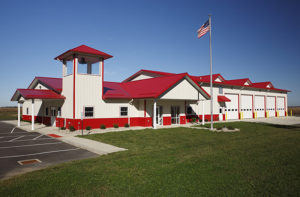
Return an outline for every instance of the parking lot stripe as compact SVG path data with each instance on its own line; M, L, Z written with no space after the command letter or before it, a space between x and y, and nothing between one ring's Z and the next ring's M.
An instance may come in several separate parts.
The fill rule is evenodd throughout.
M6 136L0 137L1 138L14 137L18 137L22 135L11 135L12 136ZM24 136L39 136L37 135L23 135Z
M0 133L0 135L11 135L11 133L9 132L7 133ZM18 133L16 134L26 133L30 133L28 132L14 132L14 134Z
M73 151L81 149L79 148L74 148L72 149L65 149L61 150L51 151L36 153L28 154L20 155L16 155L6 156L0 157L0 159L11 158L21 157L28 156L36 155L47 154L61 152Z
M13 132L14 131L16 127L14 127L11 131L12 134Z
M44 136L42 134L34 138L32 139L35 140L41 137L42 136Z
M1 147L0 148L0 149L11 148L23 147L32 146L37 146L46 145L55 144L59 144L63 142L52 142L54 143L49 143L35 144L23 145L15 146Z
M24 140L10 141L1 141L0 143L13 142L27 141L32 141L32 139L27 139L29 140ZM46 138L41 138L36 140L36 141L39 140L56 140L53 138L48 137Z
M11 142L21 138L25 136L19 136L19 137L9 140L9 142Z

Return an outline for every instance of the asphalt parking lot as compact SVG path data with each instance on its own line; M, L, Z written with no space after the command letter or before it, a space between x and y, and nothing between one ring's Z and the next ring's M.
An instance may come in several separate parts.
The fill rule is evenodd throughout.
M18 174L43 168L51 165L69 161L95 157L99 156L94 153L88 151L68 144L49 136L45 135L35 132L29 132L16 128L12 125L0 122L0 179L4 179Z

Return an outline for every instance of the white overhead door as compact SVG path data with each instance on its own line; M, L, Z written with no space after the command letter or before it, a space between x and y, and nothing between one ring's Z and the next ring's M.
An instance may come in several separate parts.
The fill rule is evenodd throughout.
M255 96L255 101L254 99L255 106L255 110L257 117L265 117L265 108L264 110L265 105L264 96Z
M285 116L285 110L284 99L285 101L284 97L277 97L277 105L276 109L277 109L279 117L280 116Z
M243 115L243 118L251 118L253 117L252 112L252 96L250 95L241 95L241 111Z
M269 114L269 117L275 117L275 97L268 96L267 99L267 104L266 102L267 106L267 110Z
M225 94L226 97L231 100L230 102L226 102L225 104L226 106L225 111L227 114L227 119L237 119L239 118L238 113L238 95L236 94Z

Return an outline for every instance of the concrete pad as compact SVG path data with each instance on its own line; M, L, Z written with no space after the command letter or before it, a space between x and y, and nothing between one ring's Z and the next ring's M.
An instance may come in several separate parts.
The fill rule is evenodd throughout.
M107 144L96 141L78 137L75 136L80 135L82 131L78 130L73 132L71 132L68 130L60 130L59 128L55 127L47 126L40 124L35 124L35 128L34 132L38 132L44 135L47 135L51 137L51 134L57 135L62 137L56 138L54 138L69 144L89 151L97 154L102 155L120 151L124 151L128 149L126 149ZM96 129L91 131L88 131L84 130L83 135L110 132L117 132L127 130L129 130L129 128L113 128L110 130L108 129L104 131L100 129ZM33 132L31 129L31 123L25 122L21 122L21 124L20 128L25 130L29 132ZM17 121L13 120L11 121L2 121L4 122L13 125L17 126ZM134 128L137 129L139 128Z
M96 141L83 138L70 136L65 136L67 137L61 137L59 140L80 148L88 150L91 152L101 155L107 154L115 152L124 151L128 149L121 148L107 144Z
M286 117L272 117L266 118L250 119L244 119L243 121L249 122L266 123L270 124L285 125L300 125L300 117L292 116L288 116Z

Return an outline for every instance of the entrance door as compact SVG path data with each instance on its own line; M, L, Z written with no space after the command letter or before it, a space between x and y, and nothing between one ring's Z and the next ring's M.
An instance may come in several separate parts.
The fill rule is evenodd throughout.
M57 112L56 107L52 107L50 108L51 120L51 124L54 128L56 125L56 120Z
M171 106L171 124L180 124L180 117L179 113L180 114L179 110L180 110L179 106Z
M223 121L223 108L221 106L219 109L219 120L222 121Z
M163 118L162 113L163 115L162 110L162 106L157 106L156 109L156 124L159 125L163 125Z

